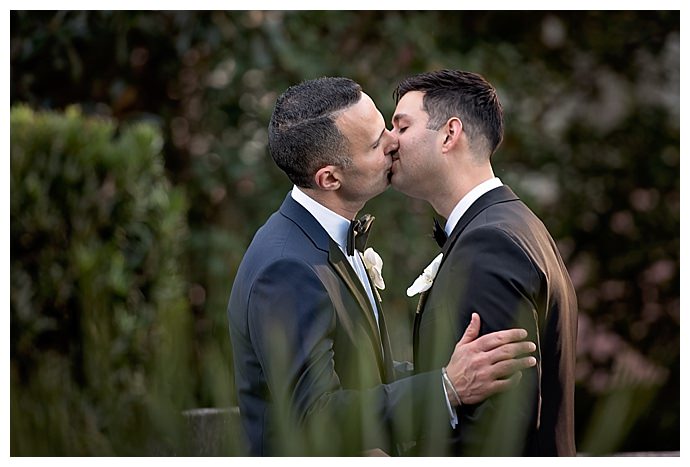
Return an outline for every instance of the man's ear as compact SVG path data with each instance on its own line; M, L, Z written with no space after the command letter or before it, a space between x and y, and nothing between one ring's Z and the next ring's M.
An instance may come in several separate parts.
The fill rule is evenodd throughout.
M333 165L327 165L318 170L314 176L314 182L319 189L327 191L334 191L340 188L341 184L340 176L341 175L338 167Z
M457 145L460 140L463 129L463 125L460 119L456 117L451 117L444 126L442 130L444 133L444 139L442 147L442 152L447 152L452 149Z

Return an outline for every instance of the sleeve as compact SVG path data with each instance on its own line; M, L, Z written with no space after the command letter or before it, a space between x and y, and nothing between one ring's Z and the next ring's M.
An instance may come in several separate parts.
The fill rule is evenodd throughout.
M311 266L299 260L287 259L274 262L261 272L253 285L249 300L248 319L249 333L267 382L267 396L271 401L272 413L268 414L270 426L277 431L274 436L286 445L283 453L325 455L359 454L364 450L379 447L389 452L394 443L412 440L418 435L412 415L427 410L431 404L446 409L439 374L430 373L413 376L393 383L360 390L343 389L334 361L334 335L337 322L335 309L326 289Z
M477 405L462 407L460 417L460 434L465 451L468 455L519 455L532 425L538 423L540 400L541 350L539 340L539 320L537 312L542 281L527 252L507 231L495 227L477 228L467 233L449 258L452 274L465 284L452 293L462 293L449 303L458 303L459 333L468 324L472 312L478 312L481 318L481 335L500 330L518 327L528 330L529 339L537 344L537 367L524 371L520 384L506 393L494 396Z

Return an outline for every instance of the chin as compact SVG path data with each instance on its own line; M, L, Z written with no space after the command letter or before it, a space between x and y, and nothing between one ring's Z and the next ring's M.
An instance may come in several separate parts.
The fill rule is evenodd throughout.
M399 181L399 177L394 176L396 175L391 174L389 178L389 182L392 187L397 191L404 192L404 190Z

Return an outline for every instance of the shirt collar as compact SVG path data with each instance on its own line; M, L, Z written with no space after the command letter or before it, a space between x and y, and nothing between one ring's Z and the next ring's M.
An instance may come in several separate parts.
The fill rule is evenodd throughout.
M456 205L449 216L446 223L444 230L449 237L456 224L462 216L476 200L486 193L494 189L503 185L501 181L497 176L481 183L468 192Z
M347 235L351 221L343 217L324 206L310 197L302 191L295 185L291 192L292 198L310 212L333 240L345 251L347 243Z

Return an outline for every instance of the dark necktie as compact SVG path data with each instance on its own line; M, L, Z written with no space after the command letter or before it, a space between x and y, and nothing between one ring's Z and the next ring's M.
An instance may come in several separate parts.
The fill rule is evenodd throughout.
M350 256L354 255L354 250L356 249L362 253L366 247L366 244L370 228L375 218L369 214L365 214L358 219L351 222L348 232L347 241L347 254Z
M440 248L443 248L448 237L445 231L441 226L436 218L434 218L433 236Z

